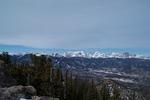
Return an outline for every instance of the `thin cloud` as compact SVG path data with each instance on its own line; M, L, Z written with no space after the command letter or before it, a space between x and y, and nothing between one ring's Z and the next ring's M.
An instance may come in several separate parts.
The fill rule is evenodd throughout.
M15 0L11 1L0 1L0 5L1 9L0 10L1 14L0 19L0 44L15 44L35 47L44 48L150 48L150 42L148 37L150 37L150 27L149 29L150 23L150 12L149 14L150 6L150 1L148 0L104 0L60 0L42 0L44 1L38 0Z

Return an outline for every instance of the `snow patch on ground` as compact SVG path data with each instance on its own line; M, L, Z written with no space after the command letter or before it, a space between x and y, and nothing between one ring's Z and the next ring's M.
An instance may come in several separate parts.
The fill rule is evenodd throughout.
M128 79L118 78L111 78L114 80L123 82L130 83L135 83L132 79Z

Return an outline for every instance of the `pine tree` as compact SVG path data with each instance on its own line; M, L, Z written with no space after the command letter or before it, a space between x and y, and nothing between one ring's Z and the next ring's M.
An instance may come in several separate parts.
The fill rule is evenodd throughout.
M112 96L113 100L121 100L120 93L120 91L116 85L113 87L113 98Z
M103 84L100 91L100 100L109 100L109 96L110 98L109 93L109 92L106 84Z

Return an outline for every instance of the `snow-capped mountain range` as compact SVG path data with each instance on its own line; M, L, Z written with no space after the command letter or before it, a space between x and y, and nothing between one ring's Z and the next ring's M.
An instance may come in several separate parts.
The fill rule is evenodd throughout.
M150 60L150 56L145 56L138 54L134 54L127 52L121 53L119 52L105 53L98 51L93 52L77 51L66 51L62 53L59 52L47 53L42 52L44 53L37 53L33 52L35 53L32 52L33 55L34 54L37 56L45 55L49 55L55 57L65 57L69 58L74 57L91 58L135 58L142 59L146 59ZM10 55L22 55L22 56L26 54L30 54L31 52L17 53L13 53L9 52ZM0 52L1 55L3 53L1 52Z
M99 51L93 52L94 53L90 53L83 51L67 51L69 52L65 52L61 54L62 53L52 53L51 56L58 57L76 57L91 58L133 58L146 59L150 59L150 57L146 57L142 55L136 54L132 54L128 52L120 53L115 52L109 53L103 53Z

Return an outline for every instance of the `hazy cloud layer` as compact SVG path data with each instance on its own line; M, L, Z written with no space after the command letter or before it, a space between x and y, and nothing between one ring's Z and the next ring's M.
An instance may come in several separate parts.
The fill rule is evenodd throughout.
M150 48L150 43L149 39L150 35L150 0L1 0L0 3L0 44L13 44L44 48Z

